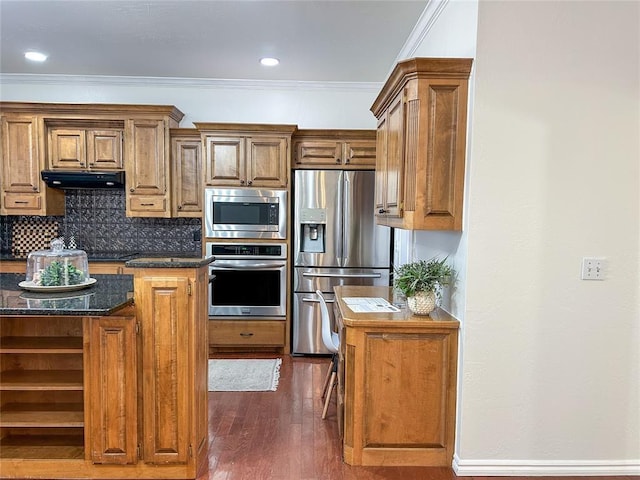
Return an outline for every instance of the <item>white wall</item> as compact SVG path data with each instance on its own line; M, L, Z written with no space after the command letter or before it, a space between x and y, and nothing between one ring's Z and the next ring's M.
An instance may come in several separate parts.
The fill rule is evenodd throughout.
M296 124L301 128L343 128L370 129L376 127L375 118L369 109L383 84L366 84L291 82L247 82L239 81L175 79L171 80L117 77L68 77L52 76L4 75L0 87L0 101L15 101L79 103L173 104L185 114L180 127L191 128L193 122L226 122Z
M640 2L527 2L483 1L478 3L478 33L469 166L466 228L466 277L456 465L459 474L640 474L640 246L639 225L640 39L639 34ZM579 280L582 256L605 256L610 266L605 282ZM430 250L432 235L417 236L415 250ZM459 248L451 238L451 252Z

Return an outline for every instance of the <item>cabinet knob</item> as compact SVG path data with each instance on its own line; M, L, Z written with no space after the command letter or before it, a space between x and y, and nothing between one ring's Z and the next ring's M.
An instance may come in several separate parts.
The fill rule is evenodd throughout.
M348 158L345 160L345 164L350 164L350 158Z
M33 191L37 191L38 189L38 187L37 186L33 186L32 189Z
M341 163L341 159L340 158L336 158L336 163L339 164Z
M179 205L177 206L178 210L182 209L182 205Z
M135 189L134 188L130 188L130 192L134 192Z
M379 209L378 213L381 214L383 214L387 212L386 210L381 208L382 209Z
M240 180L240 182L243 186L245 182L245 180Z
M252 185L252 181L251 180L247 182L248 185Z

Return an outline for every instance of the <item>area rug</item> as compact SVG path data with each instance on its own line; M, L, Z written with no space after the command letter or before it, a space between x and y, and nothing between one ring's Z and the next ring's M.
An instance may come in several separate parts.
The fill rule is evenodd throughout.
M276 391L278 385L280 372L281 358L275 359L209 359L208 384L208 391Z

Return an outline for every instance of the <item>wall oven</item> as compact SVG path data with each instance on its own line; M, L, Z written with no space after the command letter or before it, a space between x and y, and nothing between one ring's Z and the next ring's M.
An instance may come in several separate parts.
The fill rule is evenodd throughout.
M210 282L208 304L209 316L222 316L273 317L286 315L287 255L287 245L283 243L262 243L224 244L208 242L206 246L206 254L215 256L215 261L209 265L209 273L216 277Z
M250 188L205 188L205 235L209 238L243 238L286 239L287 199L287 190L270 190Z

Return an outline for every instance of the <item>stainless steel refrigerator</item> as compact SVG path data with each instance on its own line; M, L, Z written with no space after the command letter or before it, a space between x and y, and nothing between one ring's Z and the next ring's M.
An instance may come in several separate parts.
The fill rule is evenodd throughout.
M374 211L375 172L370 171L308 170L296 170L294 178L294 216L293 233L294 247L292 347L292 354L322 354L329 353L322 342L320 326L320 310L316 290L326 293L329 302L333 302L333 285L389 285L391 228L376 225Z

